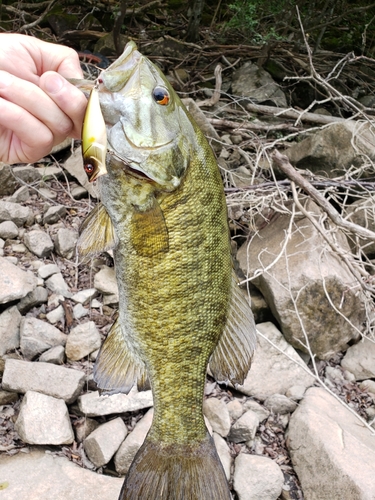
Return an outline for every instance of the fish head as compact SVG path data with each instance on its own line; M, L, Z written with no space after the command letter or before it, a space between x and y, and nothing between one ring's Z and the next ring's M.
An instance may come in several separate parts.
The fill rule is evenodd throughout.
M192 155L197 148L197 133L186 109L168 81L157 66L139 52L133 42L129 42L120 58L98 77L98 91L101 109L107 128L108 153L122 162L125 170L128 174L147 178L168 192L178 187L190 162ZM113 161L113 165L118 165L119 161Z

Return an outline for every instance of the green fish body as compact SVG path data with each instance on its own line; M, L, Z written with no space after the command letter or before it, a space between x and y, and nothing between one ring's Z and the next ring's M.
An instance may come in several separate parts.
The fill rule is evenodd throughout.
M154 398L154 418L149 434L134 460L125 479L119 500L229 500L231 496L221 464L204 422L202 410L203 395L207 365L217 380L241 383L248 372L255 343L255 327L250 308L238 288L232 267L226 205L221 178L214 155L204 136L159 69L137 51L134 43L130 42L121 57L100 75L98 90L101 109L106 125L108 146L106 173L98 179L102 205L98 205L85 222L78 245L81 255L89 255L113 247L120 301L118 317L100 351L93 374L98 385L103 390L128 392L135 383L141 389L149 378ZM95 128L95 118L88 110L84 121Z

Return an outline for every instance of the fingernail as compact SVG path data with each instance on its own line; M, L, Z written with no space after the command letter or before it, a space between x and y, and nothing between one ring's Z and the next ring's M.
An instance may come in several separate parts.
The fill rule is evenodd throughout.
M13 75L5 71L0 71L0 87L3 88L10 86L13 81Z
M46 76L44 83L45 90L49 93L54 94L60 92L64 85L65 80L60 76L57 74L51 74Z

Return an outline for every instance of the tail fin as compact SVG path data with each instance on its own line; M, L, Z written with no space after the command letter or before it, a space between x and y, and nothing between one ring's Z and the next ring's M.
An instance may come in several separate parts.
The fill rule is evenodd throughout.
M194 445L172 445L164 446L159 443L147 438L135 457L127 474L118 500L231 500L231 496L226 478L212 438L208 435L204 442Z

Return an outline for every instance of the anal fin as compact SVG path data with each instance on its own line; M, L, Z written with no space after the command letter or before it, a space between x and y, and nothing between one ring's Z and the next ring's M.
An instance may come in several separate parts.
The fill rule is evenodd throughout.
M106 339L100 349L94 368L94 379L101 391L107 394L111 394L120 392L124 393L128 393L136 382L139 390L146 388L147 380L147 376L145 364L140 360L136 359L127 345L126 338L121 329L119 320L118 318L112 326Z
M136 208L133 213L130 225L131 229L131 238L132 244L139 255L148 257L152 257L161 252L167 252L169 249L169 242L168 231L162 210L157 200L154 197L151 207L144 211L142 211Z
M81 257L91 257L97 254L111 249L115 246L116 240L116 236L112 222L105 208L102 203L99 203L90 213L84 221L79 232L81 233L77 243L77 248L78 252Z
M234 384L242 384L247 375L251 365L251 361L256 345L256 328L253 315L250 306L241 291L237 283L237 277L234 271L232 273L232 284L230 305L228 311L228 316L226 325L222 335L212 355L209 363L212 374L217 381L224 382L229 381Z

